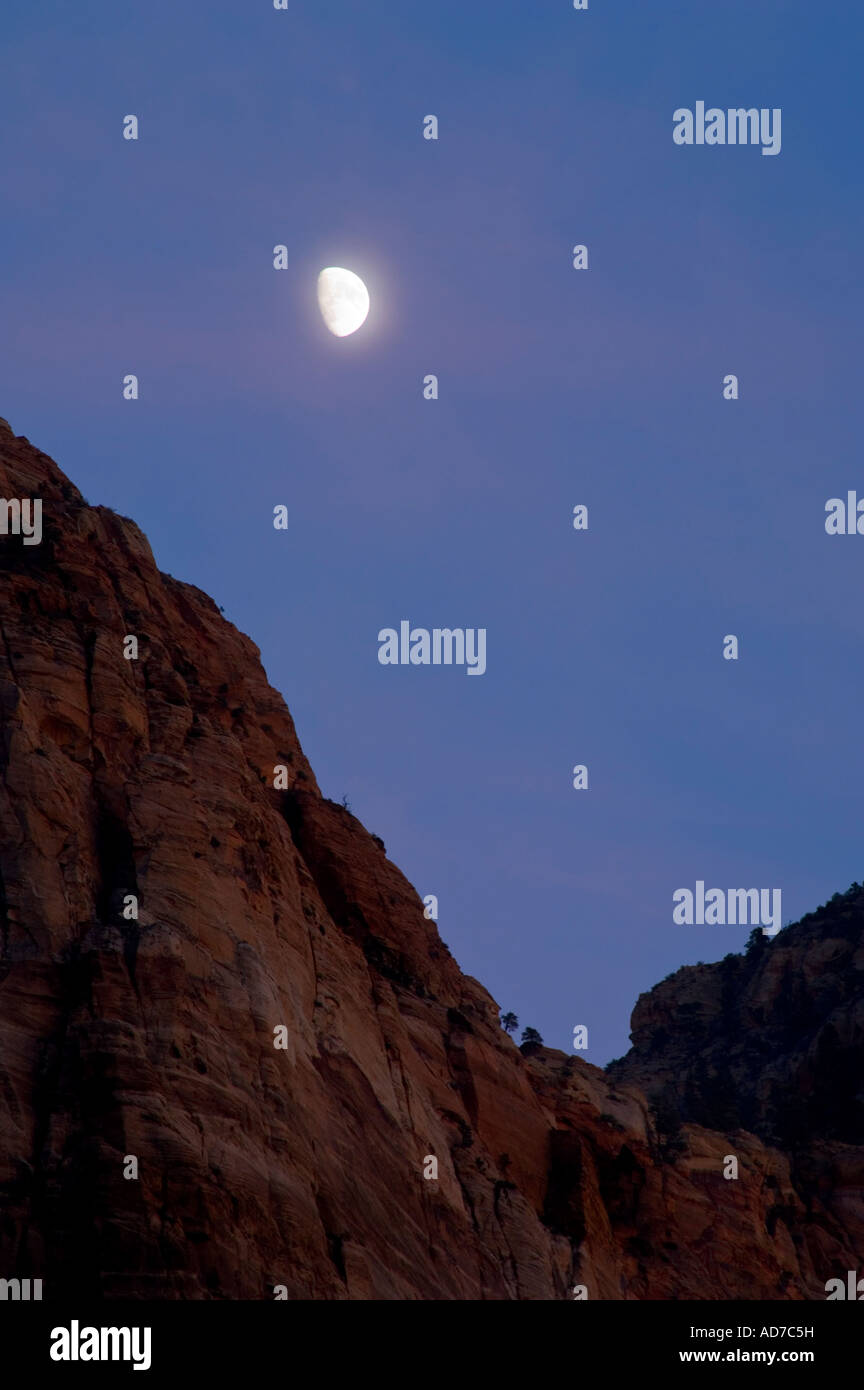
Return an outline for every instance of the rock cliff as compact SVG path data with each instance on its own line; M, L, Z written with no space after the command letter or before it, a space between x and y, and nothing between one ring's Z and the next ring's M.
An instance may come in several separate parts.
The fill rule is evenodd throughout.
M592 1299L824 1298L824 1281L859 1265L864 1251L862 1048L863 895L729 961L685 970L641 999L634 1015L634 1051L607 1071L541 1047L519 1050L498 1024L498 1006L479 983L461 973L411 886L355 817L321 795L281 696L268 685L257 650L198 589L160 573L137 525L84 499L53 462L0 422L0 495L43 500L42 543L0 534L0 1277L42 1277L47 1300L74 1291L103 1298L268 1299L281 1287L290 1299L566 1299L579 1284ZM725 1156L738 1156L740 1178L723 1179ZM437 1158L438 1179L423 1177L428 1157Z

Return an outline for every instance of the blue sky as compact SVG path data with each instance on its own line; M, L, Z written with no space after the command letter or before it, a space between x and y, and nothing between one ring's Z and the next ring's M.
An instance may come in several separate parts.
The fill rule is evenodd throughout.
M139 521L162 568L205 589L258 644L271 682L284 693L325 795L347 799L421 893L439 896L441 933L462 966L553 1045L568 1049L574 1025L588 1024L591 1062L623 1053L635 997L680 964L742 948L749 928L673 926L672 893L681 886L780 887L788 921L862 876L860 699L864 538L825 536L824 502L864 483L859 439L862 206L857 62L864 22L853 5L731 0L722 6L599 0L577 14L565 0L311 3L275 13L268 0L129 5L7 2L0 114L3 416L57 461L86 495ZM406 618L416 626L486 627L488 672L379 666L377 632ZM673 145L672 111L696 104L783 108L783 152ZM316 313L315 277L329 263L361 273L373 297L369 321L353 338L331 338ZM139 374L141 400L121 400L124 373ZM569 249L587 243L591 270L574 272ZM590 791L571 790L573 764L589 765ZM724 634L740 636L740 661L721 660ZM571 530L574 504L590 506L589 532ZM120 138L127 112L140 118L138 143ZM722 400L727 372L740 376L741 400ZM420 138L425 114L439 116L438 143ZM434 371L441 399L424 402L420 383ZM288 505L289 531L272 530L275 504ZM275 244L288 246L289 270L271 268Z

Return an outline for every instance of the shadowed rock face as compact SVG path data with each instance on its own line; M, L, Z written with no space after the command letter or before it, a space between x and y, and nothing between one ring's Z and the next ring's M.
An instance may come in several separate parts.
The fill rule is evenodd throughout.
M857 1145L864 1142L864 888L857 884L771 941L754 931L746 955L731 955L717 964L684 968L640 998L632 1015L632 1052L609 1068L610 1076L638 1083L679 1118L748 1128L765 1140L795 1151L808 1148L814 1136Z
M733 963L685 970L638 1002L632 1053L609 1072L541 1047L521 1052L499 1027L497 1005L479 983L461 973L411 887L353 815L321 796L281 697L268 685L254 644L223 619L208 596L157 571L147 541L133 522L87 504L54 464L0 422L0 496L43 499L43 543L0 538L0 1278L42 1277L46 1296L264 1299L283 1284L290 1299L564 1299L581 1283L591 1298L823 1298L825 1280L859 1266L864 1249L861 1096L862 903L857 897L841 921L817 916ZM739 1180L722 1179L724 1155L739 1157ZM125 636L138 637L139 660L124 660ZM422 1177L427 1154L438 1158L437 1181ZM124 1179L127 1155L138 1159L138 1180ZM138 899L138 921L123 915L130 894ZM280 1024L288 1046L273 1047Z

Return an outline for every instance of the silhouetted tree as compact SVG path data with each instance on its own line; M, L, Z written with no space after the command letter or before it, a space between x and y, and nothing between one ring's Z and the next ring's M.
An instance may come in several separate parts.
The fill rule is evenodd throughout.
M529 1044L542 1045L543 1041L542 1037L537 1030L531 1027L527 1027L523 1031L521 1039L522 1044L528 1043Z
M518 1019L514 1012L508 1012L503 1014L500 1021L503 1028L508 1034L514 1033L518 1027Z

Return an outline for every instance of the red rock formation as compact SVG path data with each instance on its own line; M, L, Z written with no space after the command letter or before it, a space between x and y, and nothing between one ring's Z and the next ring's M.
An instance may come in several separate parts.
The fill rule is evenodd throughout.
M43 543L0 536L0 1274L43 1278L47 1297L73 1290L110 1298L267 1299L283 1284L290 1299L564 1299L581 1283L591 1298L823 1298L825 1280L855 1264L862 1242L861 1149L819 1135L818 1193L755 1133L662 1125L636 1083L543 1048L525 1057L498 1025L498 1007L481 985L461 973L409 884L352 814L321 797L282 699L268 684L253 643L223 619L208 596L157 571L147 541L133 522L86 503L53 463L0 422L0 495L43 499ZM723 1180L723 1156L739 1157L740 1180ZM124 637L138 636L139 660L124 660ZM425 1156L438 1158L438 1181L423 1178ZM287 789L274 790L274 766L287 768ZM138 1180L123 1178L126 1156L136 1156ZM123 916L127 896L138 898L138 921ZM280 1024L288 1046L273 1047Z

